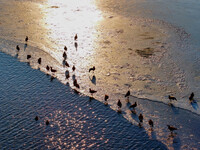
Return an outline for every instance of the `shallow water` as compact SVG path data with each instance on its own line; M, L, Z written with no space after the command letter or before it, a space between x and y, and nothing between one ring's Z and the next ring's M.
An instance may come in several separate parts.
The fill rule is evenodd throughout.
M185 134L179 140L175 139L175 146L187 149L186 144L189 148L198 147L199 138L197 133L193 133L187 126L182 125L184 114L188 117L194 117L194 121L198 123L199 117L184 110L180 110L180 116L175 113L170 113L158 114L155 112L165 111L171 108L163 104L163 109L156 110L145 107L149 103L156 106L157 103L149 102L148 100L158 101L168 104L168 94L176 96L178 100L174 105L199 114L200 110L198 106L199 100L199 51L197 41L199 39L198 34L195 30L191 30L187 24L179 21L179 13L172 19L167 12L172 10L165 9L160 9L167 4L161 1L155 4L150 1L125 1L121 2L111 1L104 1L98 2L86 0L81 1L58 1L50 0L41 2L36 0L34 1L10 1L8 2L1 0L1 16L0 29L1 33L0 38L0 50L15 57L22 62L27 62L32 68L37 69L56 78L64 84L69 84L72 88L77 90L86 95L90 95L89 90L90 87L98 91L94 96L98 100L102 102L105 94L109 94L110 98L108 102L110 106L113 110L117 110L116 104L118 99L122 99L123 105L123 116L135 125L138 123L130 113L129 106L125 103L124 94L131 89L131 96L137 96L129 98L132 104L136 99L141 106L136 110L146 114L147 120L152 117L157 120L156 138L163 142L169 148L174 148L173 138L170 144L167 134L166 127L167 117L161 119L163 115L171 115L171 123L176 118L173 124L183 128L178 134ZM188 98L191 92L195 93L196 104L192 105L188 102ZM182 7L193 6L192 2L190 4L177 2L174 7L170 7L173 11L178 6ZM70 67L64 66L63 56L64 46L67 46L67 56L66 60ZM51 66L58 71L54 74L45 69L47 65ZM73 79L77 79L80 89L75 88L73 85ZM89 68L93 66L97 67L95 72L88 72ZM27 44L23 41L26 35L30 36ZM41 57L43 62L39 65L36 60ZM78 40L74 41L74 35L78 32ZM21 49L18 53L15 48L18 44ZM199 10L194 7L195 17ZM65 75L68 71L70 75L68 80ZM198 27L199 23L196 19L194 25ZM32 55L31 59L27 60L27 55ZM76 67L75 71L72 71L72 66ZM142 99L135 98L147 98L147 102ZM144 128L148 131L146 122ZM191 19L186 14L185 18ZM192 136L187 138L187 133ZM159 11L163 10L163 14ZM160 126L158 122L162 122Z

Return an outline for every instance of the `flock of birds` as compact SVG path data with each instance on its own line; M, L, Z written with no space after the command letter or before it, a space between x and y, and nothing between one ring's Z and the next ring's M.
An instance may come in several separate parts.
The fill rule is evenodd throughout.
M69 65L67 61L66 62L67 56L67 55L65 51L67 51L67 47L65 46L64 46L63 59L64 57L63 64L68 67L69 67ZM131 109L132 114L136 114L136 110L135 109L137 106L137 102L136 102L128 107ZM142 127L143 121L143 115L140 113L138 117L139 121L138 127ZM117 104L118 108L117 112L120 113L121 113L121 110L122 104L120 100L118 100ZM177 130L177 128L173 126L169 125L167 125L168 128L172 135L174 130ZM47 71L51 71L53 73L57 72L57 70L52 68L52 67L47 65L46 68ZM177 101L176 97L172 96L169 95L168 98L170 101L169 105L170 104L172 107L172 101L176 100ZM151 129L153 131L154 123L150 118L148 122L148 123ZM92 97L89 98L92 99L93 97L93 94L97 92L97 91L90 88L89 87L89 92L92 96ZM194 94L193 91L189 97L190 102L193 102L194 100ZM105 95L104 102L105 105L108 105L108 101L109 97L108 95ZM73 84L76 88L80 88L79 84L78 84L76 79L74 79ZM128 103L129 103L130 90L125 95L125 97ZM68 79L70 76L68 71L65 72L66 79ZM94 73L95 69L95 66L91 67L93 68L89 68L89 72L93 71ZM41 58L38 58L38 64L41 64L42 60ZM18 51L20 51L20 48L18 44L16 47L17 52ZM74 37L75 42L76 40L78 39L77 33ZM26 46L28 41L28 37L27 35L25 39L26 44ZM35 121L38 121L39 119L39 117L37 115L35 118ZM27 55L27 60L31 58L31 55ZM46 121L46 125L49 125L50 123L47 119ZM72 70L75 71L75 67L73 64ZM75 44L76 49L77 47L77 42L76 41ZM51 78L52 79L55 77Z

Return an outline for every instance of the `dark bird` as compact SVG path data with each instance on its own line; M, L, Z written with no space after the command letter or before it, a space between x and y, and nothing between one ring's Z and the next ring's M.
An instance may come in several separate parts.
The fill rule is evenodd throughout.
M172 100L176 100L177 102L177 100L174 96L170 96L170 94L168 97L170 101Z
M25 40L27 43L28 40L28 36L26 36Z
M119 99L117 104L120 109L122 106L122 104L120 100Z
M51 67L49 68L51 68L51 72L57 72L57 70L56 70Z
M143 115L141 113L138 118L139 118L140 122L143 122Z
M154 125L152 120L150 119L148 123L149 123L150 127L153 128L153 124Z
M80 88L79 83L78 85L76 78L73 82L74 86L78 88Z
M74 65L73 64L72 70L75 71L75 69L76 69Z
M90 88L89 87L89 91L92 95L98 91L93 90Z
M37 115L35 118L35 121L39 121L37 120L39 119Z
M130 95L130 91L128 91L125 95L125 97L129 97Z
M133 108L133 110L136 106L137 108L137 102L136 102L129 107L129 108Z
M65 62L65 66L70 67L67 61Z
M67 54L64 52L63 54L63 58L66 59L67 58Z
M27 59L30 59L31 57L31 55L27 55Z
M171 134L174 130L176 130L178 129L172 126L168 125L167 124L169 131L170 129Z
M64 50L67 51L67 47L65 46L64 45Z
M104 105L108 105L108 102L107 101L109 97L108 95L105 95L104 101L105 99Z
M41 64L41 58L38 59L38 64Z
M65 72L66 79L68 79L70 77L69 72L67 69Z
M107 101L109 97L110 96L106 95L105 96L104 100Z
M16 48L18 51L20 50L19 45L17 45Z
M77 33L74 38L74 40L77 40L78 38Z
M190 101L193 101L194 99L194 93L192 92L189 98Z
M49 125L49 121L47 119L46 121L46 125Z
M93 71L94 73L95 69L95 66L94 66L88 70L90 71L88 72Z
M48 65L46 66L46 70L50 71L48 70L50 69Z

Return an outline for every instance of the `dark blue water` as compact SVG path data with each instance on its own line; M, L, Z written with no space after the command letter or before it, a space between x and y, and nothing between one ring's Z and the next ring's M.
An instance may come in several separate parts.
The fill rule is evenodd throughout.
M50 82L50 77L39 71L31 69L26 63L18 62L17 59L0 52L0 134L0 149L83 149L153 149L167 149L165 145L155 139L150 139L145 130L131 124L119 114L105 106L100 102L95 100L89 101L88 97L74 93L68 86L62 84L56 79ZM46 127L45 122L48 119L51 123ZM39 116L39 120L35 121L34 119L36 115Z

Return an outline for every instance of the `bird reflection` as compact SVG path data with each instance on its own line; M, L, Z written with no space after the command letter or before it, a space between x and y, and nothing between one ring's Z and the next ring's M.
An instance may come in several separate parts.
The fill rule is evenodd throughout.
M27 44L26 42L24 45L24 51L25 51L28 45Z
M77 52L78 45L77 41L76 43L75 41L74 45L76 49Z

